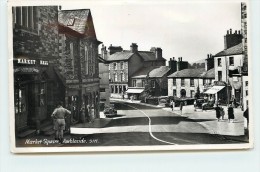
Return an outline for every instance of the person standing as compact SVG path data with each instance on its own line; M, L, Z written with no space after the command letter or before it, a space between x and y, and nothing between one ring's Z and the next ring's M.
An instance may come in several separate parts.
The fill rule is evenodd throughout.
M173 112L174 110L175 104L173 100L171 100L170 105Z
M218 105L218 103L215 108L216 112L216 117L218 121L220 121L221 113L221 109Z
M180 105L180 114L182 115L183 106L183 102L181 100Z
M234 122L234 117L235 119L234 114L234 109L231 103L228 108L228 118L229 122Z
M59 102L57 108L53 111L52 115L51 115L54 120L55 139L60 141L61 144L63 141L63 132L65 129L66 121L65 123L65 118L70 115L71 115L71 111L68 110L62 107L62 102Z

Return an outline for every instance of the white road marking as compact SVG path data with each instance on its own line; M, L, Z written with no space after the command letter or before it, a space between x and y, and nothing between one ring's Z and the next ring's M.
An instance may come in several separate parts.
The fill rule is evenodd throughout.
M125 105L137 110L138 110L144 114L149 120L149 133L151 136L152 137L156 140L161 142L173 145L177 145L178 144L174 143L162 140L154 136L152 132L151 118L144 112L141 110L137 108L127 104L125 104Z

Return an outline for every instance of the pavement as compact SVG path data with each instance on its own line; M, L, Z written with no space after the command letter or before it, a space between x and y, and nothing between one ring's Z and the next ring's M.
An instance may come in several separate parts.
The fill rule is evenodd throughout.
M206 128L209 134L220 135L225 138L239 141L244 142L248 142L248 138L244 133L244 122L243 111L239 108L234 108L235 119L234 122L228 122L227 115L227 107L223 106L225 113L224 119L219 121L216 119L216 115L215 110L206 110L197 109L195 112L193 105L183 106L182 116L180 112L179 107L175 107L173 112L171 108L158 105L152 105L141 102L137 100L133 100L133 101L125 99L126 100L118 99L111 99L111 101L124 102L137 104L141 104L147 106L159 108L166 111L191 119L198 123L205 128ZM77 128L89 128L89 133L102 133L106 132L106 125L108 125L112 119L110 118L106 118L104 114L101 111L100 119L96 119L90 123L80 124L73 126L72 131L77 133L81 130L77 130ZM127 131L128 129L126 126L123 130ZM110 133L114 131L110 128ZM115 132L119 132L118 131L115 127Z

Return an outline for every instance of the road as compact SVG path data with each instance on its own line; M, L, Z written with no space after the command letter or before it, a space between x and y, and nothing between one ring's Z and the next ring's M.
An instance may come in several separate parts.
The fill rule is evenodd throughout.
M128 146L151 145L176 145L199 144L221 144L236 143L235 141L227 140L224 138L217 135L209 134L209 131L201 125L193 120L158 108L137 104L133 103L121 102L115 102L116 109L118 110L118 116L111 119L102 128L98 129L95 128L92 130L88 128L86 131L91 131L86 135L82 134L79 138L83 138L86 140L90 140L88 146Z
M195 121L186 117L158 108L134 103L120 102L114 102L115 106L118 111L118 116L111 118L105 118L101 119L90 127L83 124L74 125L71 130L73 134L66 134L65 137L64 144L60 144L53 142L52 138L47 138L43 136L38 136L34 138L19 140L17 146L26 146L39 147L44 146L51 147L60 146L64 147L89 146L138 146L161 145L179 145L214 144L223 144L240 143L238 142L226 139L218 135L209 134L209 131L201 125ZM51 142L43 142L44 139ZM26 142L29 144L22 144ZM29 142L32 141L32 144ZM38 142L38 144L34 144Z

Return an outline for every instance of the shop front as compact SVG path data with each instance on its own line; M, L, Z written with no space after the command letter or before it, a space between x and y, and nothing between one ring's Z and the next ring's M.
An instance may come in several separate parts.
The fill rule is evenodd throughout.
M215 98L213 99L217 102L214 103L224 104L227 104L229 99L230 99L231 91L231 89L227 86L225 82L219 81L215 81L213 86L212 87L207 89L204 93L204 94L209 95L210 99L211 99Z
M57 97L61 98L61 93L62 89L59 83L54 81L52 72L53 72L51 65L49 65L48 61L44 60L37 59L33 60L29 60L24 58L15 58L13 62L14 66L14 102L15 120L16 132L19 132L25 129L29 128L38 129L43 121L51 120L51 114L55 106L56 99Z

